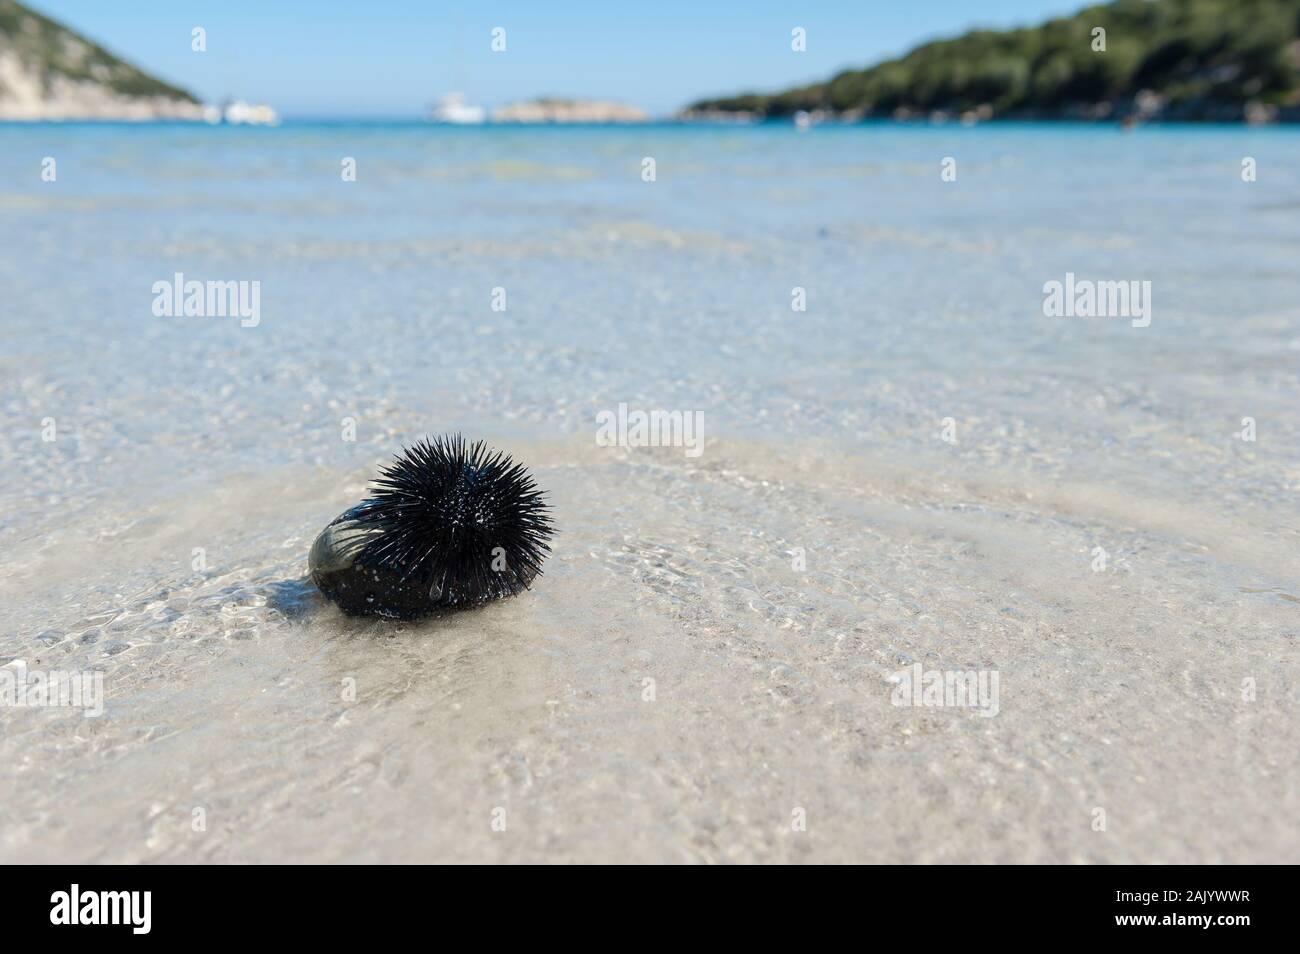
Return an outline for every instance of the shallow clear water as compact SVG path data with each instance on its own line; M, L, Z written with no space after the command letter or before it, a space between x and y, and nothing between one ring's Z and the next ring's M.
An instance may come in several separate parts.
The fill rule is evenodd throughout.
M1300 277L1300 132L1217 127L1120 130L1066 125L517 129L447 129L416 125L289 124L276 129L93 125L0 126L0 409L0 657L35 668L103 671L105 714L0 707L0 858L17 861L482 860L1281 861L1298 850L1296 636L1300 614ZM304 580L310 542L405 441L455 429L516 453L549 491L560 534L544 577L522 598L419 625L346 620ZM1066 276L1151 282L1151 324L1043 316L1043 284ZM999 672L999 713L892 705L890 675L919 662L928 670ZM705 449L598 447L596 414L619 406L701 413ZM185 278L260 282L260 319L155 317L153 284ZM40 180L45 156L57 160L57 181Z

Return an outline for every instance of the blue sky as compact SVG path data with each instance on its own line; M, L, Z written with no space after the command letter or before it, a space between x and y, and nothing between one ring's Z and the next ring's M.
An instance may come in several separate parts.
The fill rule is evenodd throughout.
M439 2L432 0L208 0L29 0L29 5L83 33L142 68L216 102L230 95L269 103L288 116L417 116L441 93L463 90L469 101L490 106L540 95L612 98L664 115L698 97L753 89L768 90L821 79L844 67L858 67L905 51L920 42L978 26L1001 27L1031 24L1080 9L1086 0L874 0L809 2L662 0L655 2ZM791 52L790 30L797 25L807 29L808 52ZM491 29L505 27L507 51L493 54L489 47ZM191 30L198 25L207 31L207 53L191 51Z

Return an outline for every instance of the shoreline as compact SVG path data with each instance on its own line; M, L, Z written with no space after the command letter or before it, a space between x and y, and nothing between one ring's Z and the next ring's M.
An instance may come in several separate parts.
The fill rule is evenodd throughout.
M0 128L28 128L42 126L160 127L164 126L228 128L327 127L356 126L430 128L460 132L490 129L508 129L519 131L546 129L598 129L625 130L643 128L789 128L804 132L811 130L894 127L901 128L1012 128L1047 127L1101 129L1111 127L1127 131L1134 128L1227 129L1259 130L1300 128L1300 117L1263 123L1214 119L1164 119L1146 120L1129 127L1113 119L1089 119L1074 117L1000 117L967 124L955 118L948 119L875 117L849 120L828 119L803 127L785 116L746 120L662 118L643 121L569 122L487 122L479 124L447 124L410 116L388 117L347 116L325 117L288 115L273 124L210 122L202 118L164 117L69 118L53 117L24 118L0 117Z

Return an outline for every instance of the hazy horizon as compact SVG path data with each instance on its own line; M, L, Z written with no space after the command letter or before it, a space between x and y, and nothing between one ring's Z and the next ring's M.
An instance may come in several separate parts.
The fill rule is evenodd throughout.
M453 5L441 14L411 0L399 0L374 10L325 2L305 12L236 0L210 10L161 7L112 8L89 0L41 0L28 5L158 77L213 103L231 97L269 103L287 118L396 119L418 116L443 93L462 92L468 101L490 107L541 96L618 100L662 118L699 98L749 91L767 91L824 80L843 68L857 68L904 53L923 42L980 27L1000 29L1034 24L1081 9L1080 0L991 0L975 12L958 0L931 0L918 8L830 3L813 12L768 2L747 5L742 12L693 6L672 0L633 21L626 13L580 2L559 11L530 9L523 4ZM792 52L789 32L798 25L807 31L807 52ZM506 51L490 50L492 29L505 28ZM191 30L206 30L206 52L191 50Z

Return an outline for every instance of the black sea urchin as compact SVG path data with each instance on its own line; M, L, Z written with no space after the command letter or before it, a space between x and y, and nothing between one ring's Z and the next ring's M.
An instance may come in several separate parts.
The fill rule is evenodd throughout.
M421 441L402 451L371 486L371 497L338 517L317 537L309 556L310 577L323 593L349 614L412 619L445 609L466 607L522 591L539 574L553 531L542 495L523 466L480 441L470 445L459 435Z

